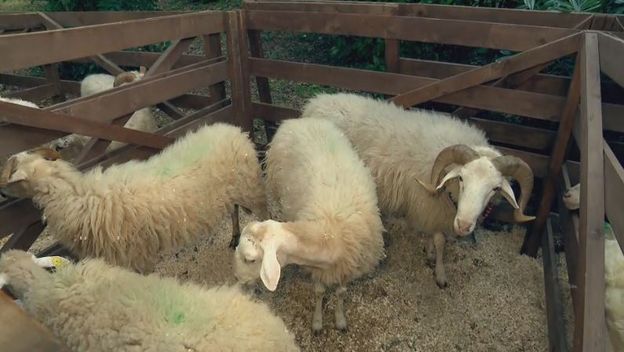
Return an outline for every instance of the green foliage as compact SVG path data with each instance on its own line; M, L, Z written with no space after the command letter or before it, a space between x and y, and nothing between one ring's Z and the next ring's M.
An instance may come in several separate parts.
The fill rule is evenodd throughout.
M46 10L51 11L127 11L150 10L157 10L157 0L134 0L130 1L120 0L47 0Z
M600 10L603 5L600 0L546 0L545 5L546 9L559 11L564 12L595 12Z

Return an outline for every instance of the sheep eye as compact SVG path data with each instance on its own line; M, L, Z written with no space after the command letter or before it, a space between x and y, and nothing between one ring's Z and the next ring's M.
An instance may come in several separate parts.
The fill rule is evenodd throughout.
M244 258L244 261L247 263L255 263L256 260L254 259L250 260L246 258Z
M460 175L458 178L459 182L463 182L463 179Z
M50 157L44 157L44 160L51 161L53 161L56 160Z

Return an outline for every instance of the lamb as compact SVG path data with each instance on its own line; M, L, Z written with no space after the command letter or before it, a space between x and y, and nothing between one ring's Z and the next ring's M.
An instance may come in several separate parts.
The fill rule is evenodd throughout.
M292 334L287 329L282 320L271 312L267 305L253 301L235 286L225 286L206 288L190 283L183 284L172 278L161 278L155 274L144 276L116 267L110 266L100 259L89 259L76 264L70 263L57 267L54 273L49 273L37 263L29 253L12 249L0 257L0 269L9 285L9 289L20 299L25 310L42 323L72 351L155 351L299 351Z
M612 351L624 351L624 256L610 224L605 221L605 281L606 285L605 290L605 309L607 325L609 332L609 338L610 346ZM578 210L580 207L580 183L568 188L563 196L564 205L571 210Z
M252 143L239 127L217 122L188 134L146 161L134 161L112 166L103 171L100 166L83 174L71 164L61 159L56 151L44 148L21 152L10 157L0 175L0 188L3 193L15 197L32 198L35 204L42 208L51 234L80 257L88 256L101 257L111 264L127 267L143 273L152 272L158 253L179 247L193 240L202 232L210 232L228 211L232 212L234 231L238 228L237 204L252 211L262 219L267 218L266 202L260 167ZM234 232L233 241L238 238Z
M282 124L274 137L266 156L266 185L269 198L279 205L284 222L269 220L262 222L251 222L244 228L234 256L235 274L239 281L246 284L260 277L267 289L274 292L280 279L281 267L291 264L300 265L312 273L316 302L312 325L314 332L322 330L322 302L326 286L337 284L335 317L337 329L343 330L348 328L343 306L347 283L372 271L384 256L382 233L383 227L378 208L374 182L370 173L353 149L346 137L330 122L318 119L308 118L287 121Z
M516 222L525 222L535 219L523 213L533 189L533 172L522 159L502 154L488 143L482 131L445 113L421 110L407 111L393 104L354 94L341 93L337 94L321 94L311 99L304 107L302 117L317 117L334 122L347 136L365 163L370 168L376 182L380 207L385 214L404 215L415 230L433 235L427 246L428 262L435 263L435 281L441 289L448 285L443 259L446 235L466 236L472 233L479 217L494 195L500 193L515 208L514 217ZM521 195L517 203L507 176L516 179L520 185Z

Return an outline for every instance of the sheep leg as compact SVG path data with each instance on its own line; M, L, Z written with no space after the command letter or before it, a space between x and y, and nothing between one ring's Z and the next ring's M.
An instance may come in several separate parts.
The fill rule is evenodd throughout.
M436 254L435 250L434 239L431 235L427 241L426 250L427 254L426 263L428 267L434 268L435 263L436 259Z
M313 317L312 327L315 334L320 332L322 328L323 322L323 316L322 318L323 310L323 300L326 287L322 283L317 281L314 285L315 297L316 298L315 309Z
M342 283L336 290L336 295L335 320L336 328L342 331L346 331L347 327L347 323L344 311L344 297L346 293L346 287Z
M446 240L443 233L437 231L434 235L433 240L435 248L435 276L437 285L441 288L445 288L448 284L443 261L443 256L445 244Z
M236 203L231 214L232 226L232 237L229 246L231 248L235 248L238 244L240 236L239 210L238 212L239 207Z

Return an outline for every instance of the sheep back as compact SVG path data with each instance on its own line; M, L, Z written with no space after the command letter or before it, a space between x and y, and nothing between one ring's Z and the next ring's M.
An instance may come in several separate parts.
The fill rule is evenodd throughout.
M441 202L439 197L430 195L415 179L429 180L432 166L439 152L449 146L461 143L474 147L490 147L482 131L447 114L433 111L419 110L407 111L390 103L355 94L340 93L338 94L321 94L311 99L303 109L302 117L316 117L332 121L345 133L366 165L370 168L376 183L380 207L384 212L407 216L411 224L416 226L418 230L428 232L441 231L452 231L452 220L456 210L449 207L447 202Z
M221 123L204 127L179 139L160 153L144 161L133 160L123 164L113 165L104 171L99 167L82 175L68 164L61 161L57 162L56 176L40 181L41 191L32 199L42 206L51 232L64 244L81 256L102 257L112 264L133 268L141 272L151 272L160 252L183 245L203 233L210 232L237 203L255 211L265 205L265 196L260 169L252 142L238 127Z
M343 283L369 272L375 267L384 254L382 234L383 226L380 219L374 182L370 173L353 149L347 138L330 122L319 119L309 118L285 121L278 130L267 153L267 189L271 197L278 202L284 221L301 221L317 224L298 228L301 232L296 234L303 242L323 236L323 244L334 252L335 264L326 270L312 269L312 275L326 283Z
M144 276L108 265L98 258L57 269L57 273L49 274L43 269L38 267L29 270L48 276L49 280L39 280L21 297L24 307L47 327L73 351L173 351L298 351L293 337L280 318L276 317L265 304L254 302L235 287L221 286L208 289L189 283L183 284L174 279L160 277L155 274ZM10 279L17 282L19 277Z

